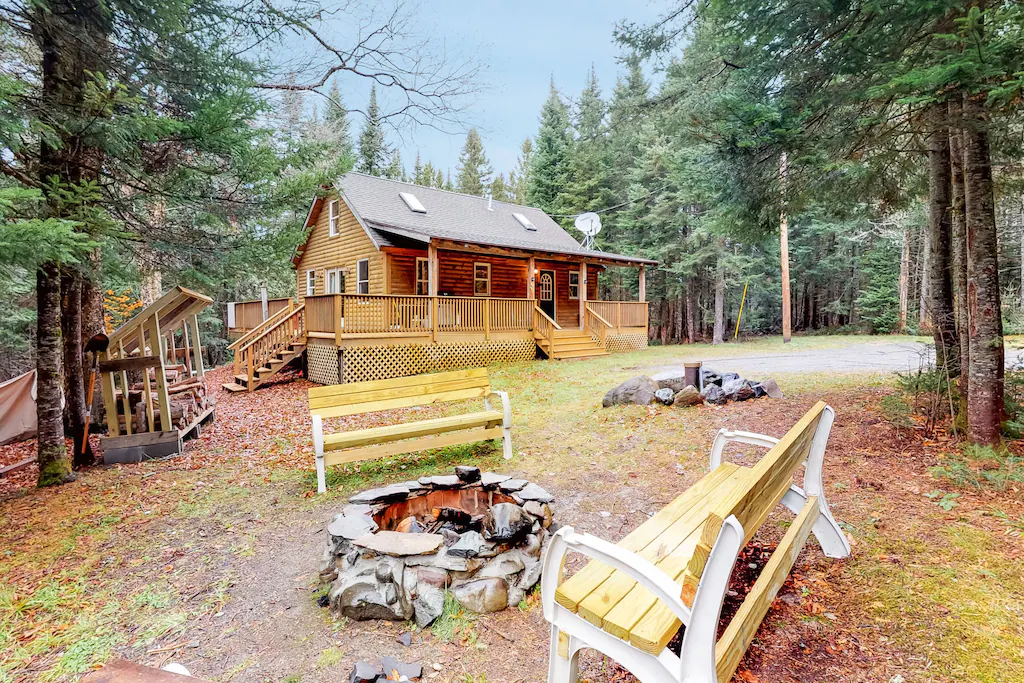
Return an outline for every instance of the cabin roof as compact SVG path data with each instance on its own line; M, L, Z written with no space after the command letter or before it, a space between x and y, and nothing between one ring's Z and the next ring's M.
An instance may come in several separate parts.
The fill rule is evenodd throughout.
M541 209L496 201L481 197L421 186L350 171L336 182L335 187L378 248L389 246L404 246L411 242L425 245L433 239L516 249L527 251L596 258L633 265L657 263L648 259L585 249L565 230ZM313 204L306 222L307 229L316 222L323 200L316 200ZM413 211L400 193L413 194L426 212ZM529 231L514 214L523 215L537 229ZM303 248L301 244L294 260L298 262Z

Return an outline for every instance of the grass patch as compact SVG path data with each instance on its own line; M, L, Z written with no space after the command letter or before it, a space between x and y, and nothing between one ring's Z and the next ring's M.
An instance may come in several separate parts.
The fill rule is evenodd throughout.
M341 662L344 656L344 652L338 648L334 647L328 647L321 652L317 659L316 664L317 668L326 668L335 666Z
M947 479L958 486L978 489L991 488L1001 491L1006 489L1009 485L1024 483L1024 458L1013 454L1007 450L969 444L961 450L944 454L939 464L929 470L934 477Z
M457 639L465 638L471 644L475 643L476 635L473 629L473 623L476 619L475 615L465 610L452 593L446 591L442 614L431 625L430 630L434 637L444 642L450 642Z

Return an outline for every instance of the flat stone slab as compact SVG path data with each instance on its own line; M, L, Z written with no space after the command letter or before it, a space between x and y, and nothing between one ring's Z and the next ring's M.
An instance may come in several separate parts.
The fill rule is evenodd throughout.
M410 492L409 488L403 485L398 484L394 484L383 488L372 489L358 493L349 499L350 503L362 503L369 504L398 501L407 498Z
M465 482L456 475L452 474L453 475L442 475L429 477L429 485L435 488L456 488L462 486ZM422 477L420 481L422 482Z
M510 475L501 474L492 472L486 472L482 474L480 484L486 489L491 489L495 488L501 483L511 479Z
M550 493L535 483L530 483L518 491L518 496L525 501L531 500L546 503L552 502L554 498Z
M418 534L389 531L380 531L374 534L365 535L352 541L353 545L382 554L397 556L406 556L423 555L435 553L441 546L444 538L438 534Z
M527 486L530 482L523 479L509 479L500 483L499 486L500 490L507 493L518 491Z
M378 529L378 525L371 517L364 515L341 515L336 518L328 525L327 530L331 535L351 540L359 538L367 534L372 533Z

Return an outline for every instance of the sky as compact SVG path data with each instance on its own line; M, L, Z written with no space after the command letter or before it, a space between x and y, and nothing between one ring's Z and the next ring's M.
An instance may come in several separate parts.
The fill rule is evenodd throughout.
M541 106L547 97L551 77L565 97L577 98L585 83L588 70L594 65L603 97L609 98L621 67L616 60L623 53L611 35L617 21L624 19L646 24L654 22L668 2L641 0L626 2L606 0L504 0L428 0L420 5L417 16L420 28L436 44L443 45L447 51L476 59L483 67L481 78L482 92L474 99L466 116L467 124L477 126L495 173L513 170L523 139L536 134ZM399 148L404 165L410 172L418 150L424 163L428 160L455 175L458 157L464 142L464 134L452 135L426 127L389 133L389 142ZM342 96L348 106L363 108L369 91L368 83L350 79L342 83ZM362 128L362 119L356 114L351 121L354 135Z

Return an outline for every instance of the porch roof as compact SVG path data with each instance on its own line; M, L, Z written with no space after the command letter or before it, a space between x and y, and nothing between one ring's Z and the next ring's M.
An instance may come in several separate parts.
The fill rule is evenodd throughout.
M656 265L656 261L639 257L585 249L565 230L541 209L490 200L486 198L409 184L398 181L352 172L338 179L336 187L377 246L406 246L411 241L425 245L432 240L441 240L493 247L502 247L532 252L595 258L627 265ZM400 196L401 192L414 194L427 211L413 212ZM514 217L517 213L526 217L537 230L528 230ZM316 221L316 203L306 225Z

